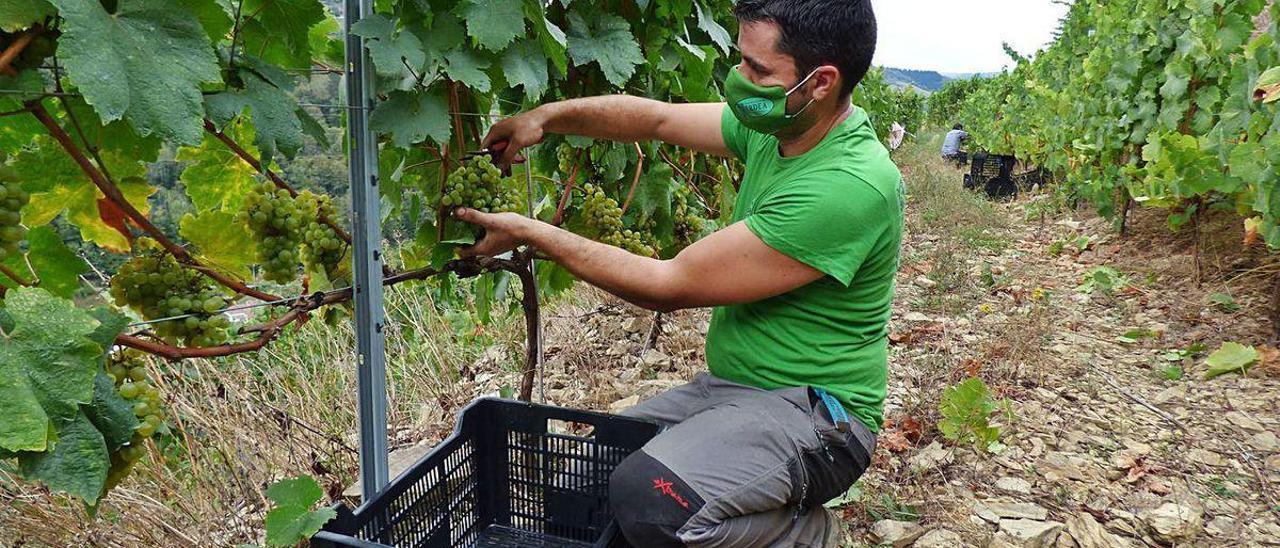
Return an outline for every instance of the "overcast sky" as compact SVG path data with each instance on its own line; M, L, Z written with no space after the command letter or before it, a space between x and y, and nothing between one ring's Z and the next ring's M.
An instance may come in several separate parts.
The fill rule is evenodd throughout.
M1048 0L872 0L878 17L879 37L875 64L885 66L946 72L992 72L1012 64L1000 46L1007 40L1019 53L1030 54L1048 43L1068 7Z

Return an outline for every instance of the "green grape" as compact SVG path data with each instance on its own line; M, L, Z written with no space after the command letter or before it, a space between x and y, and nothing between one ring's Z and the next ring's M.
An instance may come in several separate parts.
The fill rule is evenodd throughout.
M277 188L271 182L262 182L246 196L239 218L259 242L258 249L258 261L263 266L263 278L276 283L286 284L296 280L301 259L297 252L302 246L306 234L302 229L315 223L319 213L318 199L308 192L295 198L286 190Z
M345 272L347 247L334 229L323 222L322 218L331 220L338 219L338 212L329 196L317 195L305 190L297 198L304 210L317 212L301 228L304 244L301 256L303 262L310 271L323 272L331 282L346 281L350 276Z
M674 229L677 249L683 249L701 238L705 225L705 220L695 215L689 201L691 193L688 187L682 186L674 194L673 214L674 220Z
M0 261L18 253L22 242L26 237L27 229L21 225L21 210L30 200L29 194L21 187L16 173L6 167L0 166Z
M445 208L460 207L468 207L487 213L512 212L522 212L523 186L512 177L503 177L499 169L490 162L487 157L481 156L464 161L462 165L447 176L444 191L441 196L440 205Z
M599 236L599 242L625 249L635 254L652 257L656 252L653 245L649 243L641 232L625 228L622 220L623 212L616 200L608 197L602 189L589 183L583 186L585 196L581 210L586 226L590 232Z
M153 331L168 343L180 342L192 346L213 346L227 342L229 323L214 322L210 319L224 317L218 312L226 307L230 300L200 273L182 266L153 240L142 238L135 243L135 253L119 270L111 280L109 293L117 305L135 310L146 320L156 320L178 316L192 316L174 320L161 321L152 326ZM124 370L117 369L107 371L120 380L126 379Z
M133 466L146 455L146 440L155 435L164 424L162 413L163 404L157 388L148 381L143 353L133 350L125 350L112 355L107 359L106 369L112 376L118 379L114 384L118 393L130 405L139 422L130 441L110 454L110 465L107 476L106 489L111 489L131 473Z

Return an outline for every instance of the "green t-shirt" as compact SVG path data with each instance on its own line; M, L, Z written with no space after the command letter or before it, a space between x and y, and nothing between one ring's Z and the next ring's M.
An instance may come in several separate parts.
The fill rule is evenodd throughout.
M887 372L887 329L899 256L905 198L901 176L871 126L866 112L856 106L853 113L833 130L813 149L798 157L782 158L776 138L744 128L726 107L722 116L722 133L728 148L747 165L735 207L734 222L742 222L769 246L826 274L818 281L776 297L752 303L715 308L707 337L706 355L711 374L724 379L766 389L800 386L820 386L841 401L851 414L877 433L882 421Z

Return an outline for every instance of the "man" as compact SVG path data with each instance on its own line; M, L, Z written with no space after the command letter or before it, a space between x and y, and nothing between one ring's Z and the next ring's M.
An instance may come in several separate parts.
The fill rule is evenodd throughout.
M498 163L510 165L519 150L540 141L547 132L623 141L654 139L745 162L733 223L665 261L636 256L516 214L487 214L460 208L455 216L486 228L486 237L464 254L490 256L529 244L585 281L632 303L658 311L715 306L705 348L710 372L627 411L627 415L658 421L667 429L617 467L610 480L610 500L625 537L636 547L695 546L699 547L834 546L839 524L821 504L845 492L869 465L881 419L887 372L886 333L901 235L904 194L899 174L862 110L850 105L850 94L869 68L875 44L876 24L870 0L740 0L736 6L742 62L725 81L726 104L670 104L626 96L593 97L549 104L495 124L483 144L508 143Z
M944 159L952 161L959 165L964 165L967 161L967 154L960 150L963 143L969 139L969 134L965 132L962 124L956 124L953 129L946 134L942 147L941 154Z

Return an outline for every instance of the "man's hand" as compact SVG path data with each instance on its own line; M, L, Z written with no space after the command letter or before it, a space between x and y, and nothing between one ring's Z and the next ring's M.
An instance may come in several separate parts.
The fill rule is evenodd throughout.
M518 214L511 212L491 214L468 208L459 208L454 211L453 216L458 219L484 228L485 236L475 244L459 250L459 254L465 258L478 256L491 257L513 250L524 243L524 234L529 223L537 222Z
M498 121L489 131L482 141L482 146L486 149L496 149L501 153L494 161L504 172L514 163L518 163L521 159L517 154L524 148L540 143L545 136L543 115L538 109Z

